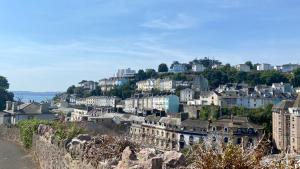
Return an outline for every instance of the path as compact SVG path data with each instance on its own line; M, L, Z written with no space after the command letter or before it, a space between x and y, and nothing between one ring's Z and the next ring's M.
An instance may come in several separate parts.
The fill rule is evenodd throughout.
M27 154L22 148L15 144L5 141L0 140L0 169L35 169L37 168L32 161L32 156Z

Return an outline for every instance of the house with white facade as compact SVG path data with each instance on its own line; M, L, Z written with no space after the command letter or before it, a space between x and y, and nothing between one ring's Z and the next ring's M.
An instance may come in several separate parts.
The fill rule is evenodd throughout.
M99 80L99 85L101 89L101 91L106 92L110 91L116 87L119 86L121 86L127 83L128 81L128 79L124 78L119 78L114 77L107 79L103 79Z
M291 64L285 64L281 66L281 71L285 73L292 72L298 68L300 68L300 65L298 64L293 64L289 63Z
M168 113L178 113L179 111L179 97L175 95L164 95L160 96L142 96L129 98L125 100L125 102L124 111L128 113L134 113L132 114L143 113L147 111L153 112L151 111L160 111Z
M180 91L180 102L188 103L186 102L193 100L195 95L195 92L191 89L187 88Z
M204 65L200 64L193 64L192 67L192 71L195 72L203 72L206 68Z
M169 72L176 73L184 73L186 70L186 66L183 64L177 63L179 64L175 64L170 68Z
M244 72L249 72L250 70L250 66L246 64L239 64L234 67L239 71Z
M125 69L118 69L117 74L116 72L116 77L119 78L131 78L135 76L136 72L136 71L129 68Z
M273 65L272 67L271 65L266 63L261 63L263 64L258 64L257 67L258 72L259 71L263 71L272 70L273 69Z
M80 87L83 87L84 89L95 90L97 86L97 82L91 81L81 81L83 82L79 82Z

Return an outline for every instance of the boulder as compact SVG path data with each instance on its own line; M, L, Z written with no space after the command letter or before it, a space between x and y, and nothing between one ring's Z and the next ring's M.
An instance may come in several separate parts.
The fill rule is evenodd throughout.
M156 156L156 150L152 148L147 148L143 149L139 152L137 153L137 157L139 161L146 161Z
M162 169L163 159L160 157L155 157L150 159L149 159L146 161L140 163L140 166L144 169Z
M184 166L186 164L186 160L183 154L175 151L168 151L163 154L163 168L167 169L172 168L177 168L181 166Z

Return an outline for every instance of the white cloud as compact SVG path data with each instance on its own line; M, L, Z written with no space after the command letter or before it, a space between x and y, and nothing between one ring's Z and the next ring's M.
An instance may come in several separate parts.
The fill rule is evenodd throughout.
M184 14L178 14L175 19L171 19L166 17L162 17L150 20L145 22L146 23L141 24L142 27L160 29L174 30L181 29L186 29L194 26L196 23L195 19L191 17Z

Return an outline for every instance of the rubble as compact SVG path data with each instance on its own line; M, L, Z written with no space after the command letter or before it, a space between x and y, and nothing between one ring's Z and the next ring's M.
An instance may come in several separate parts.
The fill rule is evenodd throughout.
M185 167L185 158L182 153L179 153L175 151L165 152L159 152L152 148L140 149L138 145L123 138L116 137L105 135L101 135L92 137L85 134L81 134L74 138L66 144L65 148L70 158L69 160L80 161L87 163L95 168L120 169L167 169ZM38 130L38 134L42 137L47 137L54 135L55 131L48 126L40 125Z

